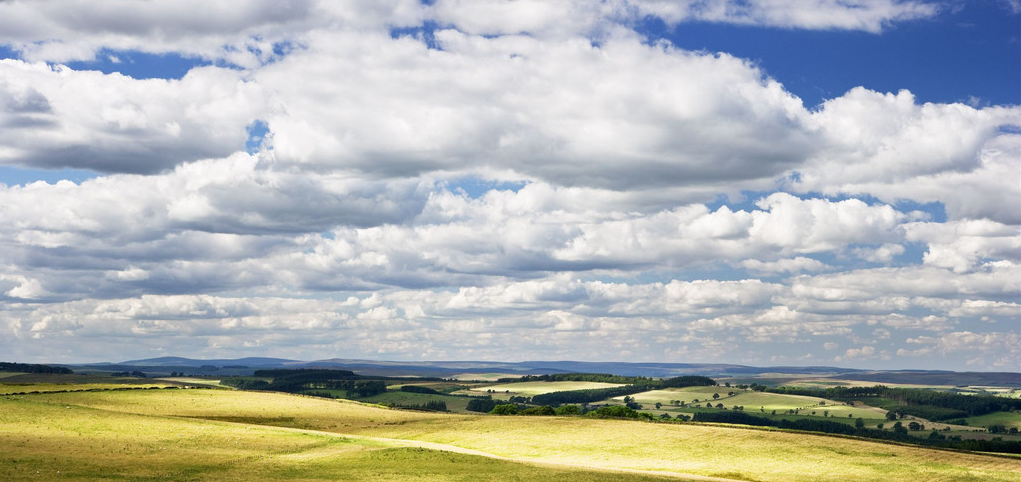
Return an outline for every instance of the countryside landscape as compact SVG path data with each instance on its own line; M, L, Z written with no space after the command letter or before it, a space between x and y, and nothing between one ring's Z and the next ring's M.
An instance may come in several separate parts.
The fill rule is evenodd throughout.
M853 473L854 480L1017 481L1021 465L1021 375L1014 373L894 372L833 371L822 366L790 373L735 366L702 366L716 376L688 375L650 377L562 371L554 361L541 370L525 364L426 363L395 365L352 361L299 362L291 360L196 360L165 358L114 364L55 366L9 363L0 364L0 477L4 480L430 480L645 480L838 481ZM910 383L914 378L940 378L946 384ZM341 367L358 365L377 374L361 375ZM696 367L666 365L657 369L671 371ZM448 370L461 371L446 377L427 375ZM623 371L650 368L616 364ZM897 382L876 384L873 377Z
M0 481L382 481L1021 482L1021 0L0 0Z

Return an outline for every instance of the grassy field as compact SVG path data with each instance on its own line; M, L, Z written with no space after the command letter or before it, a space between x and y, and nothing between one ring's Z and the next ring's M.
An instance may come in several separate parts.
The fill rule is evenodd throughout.
M0 480L70 480L165 478L176 480L534 480L658 480L650 474L607 471L636 470L674 476L686 474L742 480L771 481L919 480L934 481L1018 481L1021 460L833 437L695 424L665 424L563 417L509 417L456 415L388 410L352 402L273 393L224 390L137 390L127 391L58 393L0 397Z
M470 393L476 395L486 395L488 390L492 390L494 396L501 396L505 397L514 396L523 396L528 397L541 394L560 391L607 388L617 387L623 385L610 383L575 381L559 381L555 382L535 381L530 382L520 382L476 387L471 389Z
M359 398L358 401L386 405L390 404L403 405L422 405L431 401L441 401L445 403L449 411L462 413L467 412L466 407L471 398L445 395L426 394L397 391L388 391L388 392L364 398Z
M1003 425L1008 428L1013 427L1021 429L1021 413L1017 412L997 412L978 416L969 417L965 419L970 427L987 427L991 425Z
M715 405L721 403L729 409L736 405L743 406L745 411L753 414L762 413L760 409L769 414L774 410L779 414L792 410L798 410L801 415L810 415L812 411L821 416L827 411L830 417L847 418L882 419L886 411L870 407L849 406L840 402L815 397L759 392L723 387L686 387L682 388L649 391L633 395L634 399L646 409L650 409L658 402L669 410L671 401L678 400L691 405L697 399L699 405L704 406L707 402ZM624 397L614 397L613 402L621 402ZM714 394L721 395L718 399L712 398ZM728 396L729 391L736 394Z
M559 480L585 482L607 480L608 472L598 470L539 466L475 455L425 448L415 444L245 424L123 413L86 407L43 403L25 397L16 401L8 397L0 401L0 442L4 448L0 456L0 480L130 480L149 479L211 481L344 480L353 481L405 480L416 481L447 481L489 479L532 481ZM613 473L613 479L638 482L664 479L646 475Z

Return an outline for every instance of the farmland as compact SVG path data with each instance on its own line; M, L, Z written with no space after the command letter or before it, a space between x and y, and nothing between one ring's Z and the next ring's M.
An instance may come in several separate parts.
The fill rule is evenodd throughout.
M400 411L354 402L277 393L203 389L166 389L49 393L0 397L0 442L5 448L0 465L0 480L75 480L157 478L200 480L305 480L328 479L361 480L464 480L498 477L517 480L659 480L663 476L679 477L696 476L746 480L845 480L850 473L858 480L1017 480L1020 460L965 453L952 453L924 448L782 431L696 424L672 424L573 417L501 417Z
M678 401L686 404L703 406L707 403L714 405L721 403L726 407L742 406L746 411L770 413L784 413L790 410L797 410L800 414L809 415L813 412L820 416L845 418L882 419L886 411L874 408L855 407L817 397L768 393L720 387L687 387L643 392L632 396L639 404L648 405L660 403L669 410L691 414L692 409L676 408L670 407L672 401ZM614 397L618 401L624 397Z

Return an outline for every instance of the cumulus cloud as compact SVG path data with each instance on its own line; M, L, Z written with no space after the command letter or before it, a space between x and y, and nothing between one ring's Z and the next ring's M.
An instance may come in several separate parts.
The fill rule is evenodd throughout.
M723 53L692 52L646 38L630 27L650 14L672 26L691 21L878 32L893 23L935 15L933 4L892 0L772 2L514 1L395 0L384 2L297 2L281 8L260 0L229 9L191 2L148 2L116 17L120 2L0 2L0 43L14 47L24 60L0 60L0 165L88 169L108 174L82 183L0 185L0 327L3 352L29 355L42 344L66 359L75 358L75 340L88 336L94 360L129 339L142 357L185 338L202 341L201 356L252 354L315 358L339 355L441 358L555 358L684 359L763 364L781 352L834 353L836 362L871 367L893 354L907 361L938 355L945 364L973 361L965 347L985 346L991 355L973 363L993 367L1017 353L999 341L1017 329L1021 273L1021 162L1019 107L919 103L909 91L882 93L860 86L811 110L755 63ZM222 65L194 68L179 80L140 79L45 64L123 52L173 53ZM253 155L243 152L249 129L257 121L269 129ZM950 221L902 209L917 203L941 203ZM467 179L492 187L470 195L459 188Z
M51 169L67 167L107 172L155 173L184 162L206 157L227 155L243 145L247 135L245 128L265 106L261 89L256 84L242 80L235 71L213 67L193 69L181 80L137 80L117 74L73 70L65 67L3 59L0 63L0 157L0 163Z
M1021 223L1021 203L1004 201L1021 199L1021 185L1014 181L1021 175L1021 143L1017 134L1011 132L1021 124L1021 108L1012 106L977 109L963 104L917 104L909 91L883 94L858 87L839 97L825 102L820 110L812 114L811 121L826 140L818 155L799 168L791 187L801 192L820 192L832 195L845 194L868 194L892 203L900 199L944 203L950 219L987 218L1011 224Z
M564 36L594 34L628 25L646 16L657 17L672 25L689 20L791 28L863 30L876 33L889 24L933 16L938 11L935 5L911 0L859 0L851 3L828 0L787 1L761 0L738 2L730 0L664 2L657 0L577 0L557 2L490 0L440 0L428 6L417 0L391 0L370 2L302 0L282 4L266 0L247 0L227 6L192 0L159 0L147 2L111 1L104 2L39 0L34 2L14 1L0 3L0 43L11 45L26 59L60 62L92 59L103 50L172 53L208 59L219 59L250 68L279 58L280 45L304 44L306 32L339 27L352 30L381 30L419 25L426 21L452 25L468 33L492 35L525 33Z
M841 29L877 32L893 22L931 17L938 12L938 6L918 1L884 0L862 0L850 2L827 0L810 0L788 1L766 0L743 2L730 0L698 1L693 0L676 2L657 0L638 0L633 3L641 13L657 15L672 23L684 21L691 19L714 22L810 29Z

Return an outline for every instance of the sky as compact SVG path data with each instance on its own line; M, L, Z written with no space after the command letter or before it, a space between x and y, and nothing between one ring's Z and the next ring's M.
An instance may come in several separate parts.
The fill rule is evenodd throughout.
M0 359L19 362L81 363L158 357L425 360L556 360L741 364L1021 372L1021 3L1015 0L433 0L328 1L36 0L0 2Z

